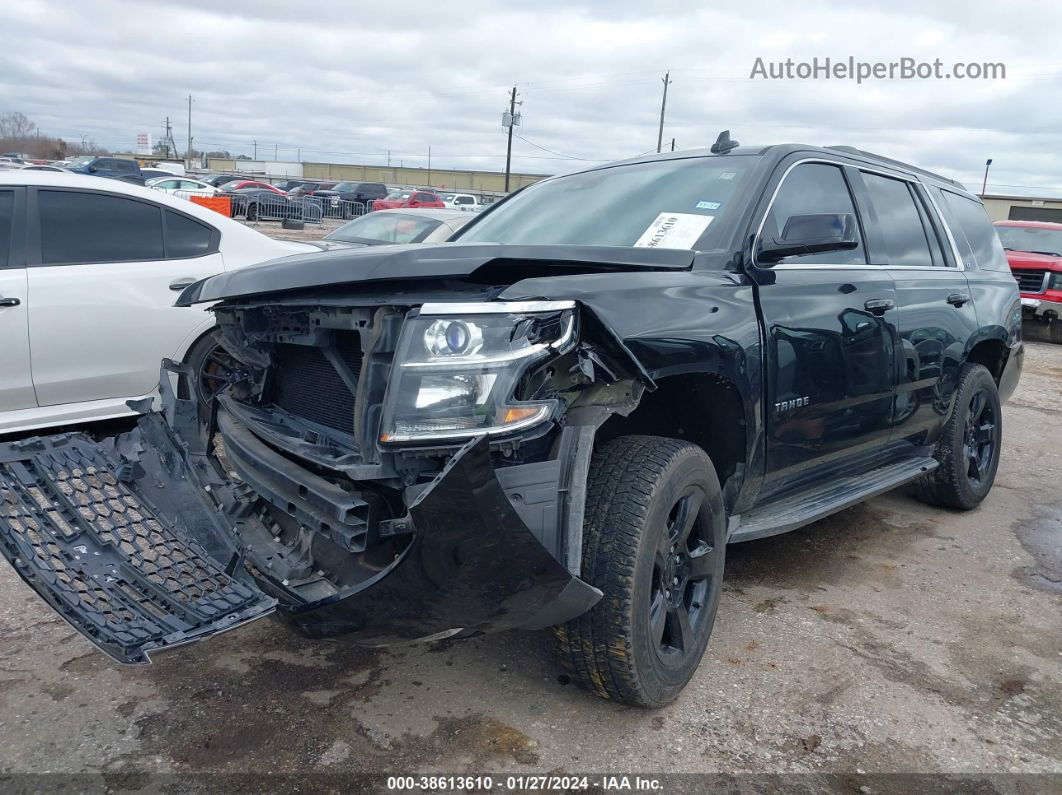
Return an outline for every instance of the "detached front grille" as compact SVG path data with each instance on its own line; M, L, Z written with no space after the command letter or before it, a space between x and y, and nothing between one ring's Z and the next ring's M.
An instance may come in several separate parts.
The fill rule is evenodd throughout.
M1012 269L1012 272L1017 282L1021 292L1030 293L1039 293L1044 291L1046 279L1049 271L1026 269Z
M286 343L277 345L272 371L272 401L280 408L302 418L348 434L353 433L355 393L347 385L321 348ZM360 372L363 358L359 333L352 331L336 331L333 337L336 352L349 369L355 382Z

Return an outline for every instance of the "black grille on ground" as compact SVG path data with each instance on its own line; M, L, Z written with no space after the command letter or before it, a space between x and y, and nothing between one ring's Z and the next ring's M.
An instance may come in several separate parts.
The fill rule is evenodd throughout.
M348 387L321 348L283 343L277 345L272 371L273 402L282 409L305 419L348 434L353 432L355 394ZM359 333L351 331L334 332L334 344L340 358L350 369L356 380L363 364Z
M1033 293L1038 293L1043 291L1046 271L1042 270L1016 269L1011 270L1019 286L1020 292Z

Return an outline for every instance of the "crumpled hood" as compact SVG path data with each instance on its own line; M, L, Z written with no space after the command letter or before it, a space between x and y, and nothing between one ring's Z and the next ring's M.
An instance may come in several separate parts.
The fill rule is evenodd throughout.
M348 248L286 257L251 267L219 274L191 285L179 296L176 306L304 289L393 280L471 277L477 275L494 283L512 283L528 277L554 274L644 270L690 270L695 253L687 250L597 246L543 245L519 245L442 243Z

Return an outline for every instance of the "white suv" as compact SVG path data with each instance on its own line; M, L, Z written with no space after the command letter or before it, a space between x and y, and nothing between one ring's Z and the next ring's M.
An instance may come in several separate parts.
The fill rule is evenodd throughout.
M311 245L271 239L214 211L157 191L115 180L53 172L17 170L0 172L0 434L132 414L125 401L155 394L161 359L209 355L213 317L202 309L177 308L172 305L184 286L217 273L317 248Z

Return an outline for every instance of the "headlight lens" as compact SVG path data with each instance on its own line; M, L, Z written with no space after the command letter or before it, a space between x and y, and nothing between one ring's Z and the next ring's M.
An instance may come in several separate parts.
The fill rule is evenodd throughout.
M1053 272L1050 277L1049 283L1048 285L1049 289L1058 290L1062 290L1062 272Z
M568 350L575 342L574 302L519 302L450 306L439 304L424 306L418 316L406 318L399 341L382 417L380 440L385 443L469 438L478 435L513 431L539 423L548 417L553 401L515 401L515 387L531 366L554 354Z

